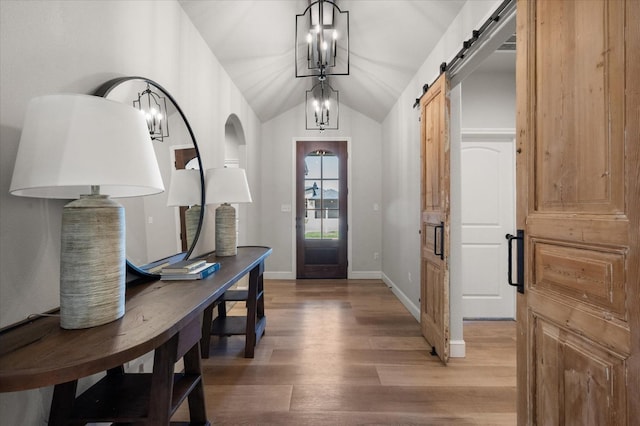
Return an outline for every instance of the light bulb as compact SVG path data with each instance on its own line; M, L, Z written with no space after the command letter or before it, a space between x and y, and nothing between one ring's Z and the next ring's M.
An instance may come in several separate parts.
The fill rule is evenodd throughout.
M308 33L306 39L308 44L311 44L312 42L312 37L311 33Z
M333 40L335 40L339 37L338 36L337 30L334 30L333 33Z
M329 100L325 100L325 108L328 109L329 109L330 105L330 101Z
M328 45L326 41L325 40L322 44L322 49L326 51L328 47Z
M151 108L150 113L152 114L150 115L155 115L157 114L157 110L155 108Z

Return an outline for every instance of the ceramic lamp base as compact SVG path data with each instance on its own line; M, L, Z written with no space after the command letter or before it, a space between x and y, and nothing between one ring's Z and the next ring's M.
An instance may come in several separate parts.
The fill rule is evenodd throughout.
M215 230L215 252L216 256L234 256L237 254L236 233L236 212L234 207L226 203L221 205L216 209Z
M187 251L193 243L198 227L200 221L201 209L201 205L193 205L185 211L186 239L187 237Z
M60 276L60 327L67 329L78 329L98 326L115 320L123 316L125 311L125 280L126 268L124 207L104 195L82 195L81 198L66 205L63 212Z

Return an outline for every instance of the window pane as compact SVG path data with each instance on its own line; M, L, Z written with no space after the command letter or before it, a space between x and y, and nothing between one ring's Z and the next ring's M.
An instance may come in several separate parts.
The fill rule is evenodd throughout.
M321 211L317 210L308 210L307 215L304 220L304 239L321 239L321 225L322 227Z
M323 232L322 239L339 239L339 219L323 219ZM326 211L325 214L329 214Z
M327 153L323 158L322 170L323 174L323 178L338 179L338 163L339 165L338 157L331 153Z
M311 179L321 179L321 158L323 157L318 156L314 154L310 154L305 157L305 177Z
M339 217L339 210L337 209L329 209L331 210L327 210L327 217L329 218L338 219Z
M339 180L322 180L322 187L323 201L322 208L329 209L339 209Z
M305 199L310 200L316 200L319 204L321 197L321 191L320 189L322 181L318 180L305 180L304 185L305 183Z

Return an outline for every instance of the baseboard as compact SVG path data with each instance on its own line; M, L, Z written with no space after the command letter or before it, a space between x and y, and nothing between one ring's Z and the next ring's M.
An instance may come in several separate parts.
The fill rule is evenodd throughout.
M351 271L349 274L349 279L381 279L382 275L380 271Z
M450 346L450 358L464 358L466 354L466 344L464 340L452 340L449 342Z
M394 294L417 321L420 322L420 308L413 303L406 295L403 291L398 288L389 277L382 273L382 279L385 284L391 288Z
M297 278L293 272L281 271L272 271L270 272L264 272L263 276L264 279L279 280L293 280ZM381 279L382 275L380 271L351 271L348 279Z
M290 272L282 271L274 271L272 272L264 272L263 274L263 278L269 280L293 280L296 278L294 273L289 271Z

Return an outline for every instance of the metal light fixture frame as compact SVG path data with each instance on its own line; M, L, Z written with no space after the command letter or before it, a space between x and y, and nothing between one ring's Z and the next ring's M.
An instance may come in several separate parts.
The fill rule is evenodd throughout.
M296 15L296 38L295 55L296 77L322 77L330 75L349 75L349 12L341 10L332 0L318 0L311 3L305 10L303 14Z
M138 93L138 99L133 101L133 106L140 110L145 116L150 135L152 140L156 140L163 142L164 138L169 136L168 121L168 114L166 102L166 98L151 90L149 82L146 88L143 92Z
M306 130L337 130L339 126L339 92L331 87L326 79L321 78L311 89L306 91L305 112Z

